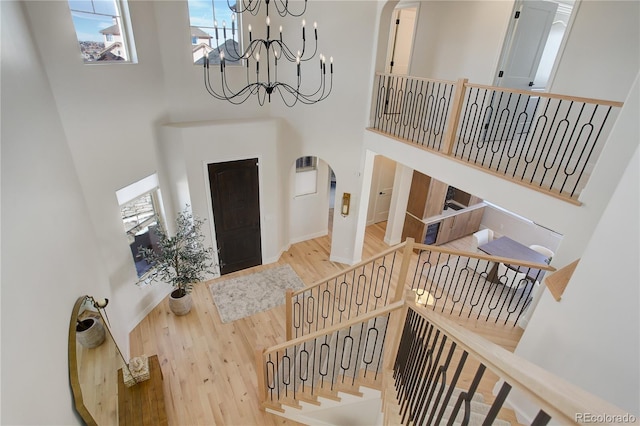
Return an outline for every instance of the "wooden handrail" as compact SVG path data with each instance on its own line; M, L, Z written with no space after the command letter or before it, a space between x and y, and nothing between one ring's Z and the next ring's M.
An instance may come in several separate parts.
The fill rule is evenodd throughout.
M490 342L476 334L463 328L445 317L418 305L411 300L406 300L406 306L435 325L458 344L506 382L522 391L556 421L560 424L576 424L576 413L605 413L612 416L624 416L630 413L572 384L542 368Z
M370 258L364 261L358 263L350 267L321 280L317 281L309 286L299 290L293 292L292 295L293 296L304 293L327 282L342 276L357 269L361 267L372 263L379 259L399 250L405 246L406 242L403 242L388 249L382 252L375 257Z
M375 75L378 76L385 77L400 78L404 78L413 80L431 82L438 83L442 83L455 85L457 81L449 80L436 79L428 78L418 77L406 75L391 74L387 73L376 72Z
M452 255L472 258L490 261L498 263L503 263L548 271L555 271L557 269L547 264L543 264L521 260L484 254L473 252L475 253L461 251L453 249L449 249L436 246L420 244L415 244L413 249L416 249Z
M319 330L304 336L293 339L281 344L270 347L262 351L262 356L283 350L290 347L299 345L312 340L335 332L369 320L388 313L395 310L399 309L404 306L404 301L398 301L384 307L350 319L334 325L325 329Z
M527 95L528 96L532 96L571 101L615 107L622 107L625 103L618 101L614 101L580 97L575 96L555 94L546 92L538 92L526 90L501 87L469 83L465 83L465 87L475 88L496 91Z

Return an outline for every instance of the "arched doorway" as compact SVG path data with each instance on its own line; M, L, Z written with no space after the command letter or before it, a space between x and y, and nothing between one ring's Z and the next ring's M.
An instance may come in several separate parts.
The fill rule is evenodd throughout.
M329 164L320 158L313 156L304 156L298 158L291 167L290 180L290 192L291 198L289 228L290 242L294 243L324 236L331 237L335 200L336 176Z

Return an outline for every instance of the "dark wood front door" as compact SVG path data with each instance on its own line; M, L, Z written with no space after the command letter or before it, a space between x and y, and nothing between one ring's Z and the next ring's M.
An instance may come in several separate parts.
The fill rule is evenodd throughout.
M262 264L258 168L258 160L254 159L208 164L208 171L217 245L219 250L219 258L221 275Z

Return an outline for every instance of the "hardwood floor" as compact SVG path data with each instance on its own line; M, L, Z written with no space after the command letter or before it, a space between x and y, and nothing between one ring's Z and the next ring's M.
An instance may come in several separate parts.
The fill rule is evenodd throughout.
M163 371L166 408L169 425L299 425L293 422L260 410L256 391L257 381L254 365L255 348L271 346L285 341L285 318L283 306L226 324L221 323L207 283L195 286L193 295L194 303L192 311L187 316L176 316L170 312L166 298L130 334L131 356L157 354ZM217 280L244 275L282 264L289 264L307 286L349 266L329 261L330 240L328 236L292 245L276 264L265 265L225 275ZM514 349L522 333L519 328L504 328L461 321L463 325L510 350ZM363 260L388 248L383 241L386 222L367 227Z

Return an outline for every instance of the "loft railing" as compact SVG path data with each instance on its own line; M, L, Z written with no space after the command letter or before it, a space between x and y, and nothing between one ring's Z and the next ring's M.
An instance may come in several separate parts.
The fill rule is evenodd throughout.
M436 80L376 73L371 128L380 132L446 155L502 177L575 203L586 184L601 151L617 112L623 104L619 102L600 100L471 84L465 79L454 81Z
M425 425L454 424L468 424L473 415L473 424L500 424L501 418L507 415L503 408L507 407L512 388L518 389L520 398L525 398L538 412L530 414L530 425L546 425L551 419L557 424L577 424L586 413L607 413L607 418L636 421L634 416L555 376L547 371L459 326L446 318L407 300L405 308L402 333L392 368L392 380L385 380L393 394L387 389L386 398L393 401L385 404L385 424ZM473 408L486 397L486 390L492 393L495 389L495 398L481 410Z

